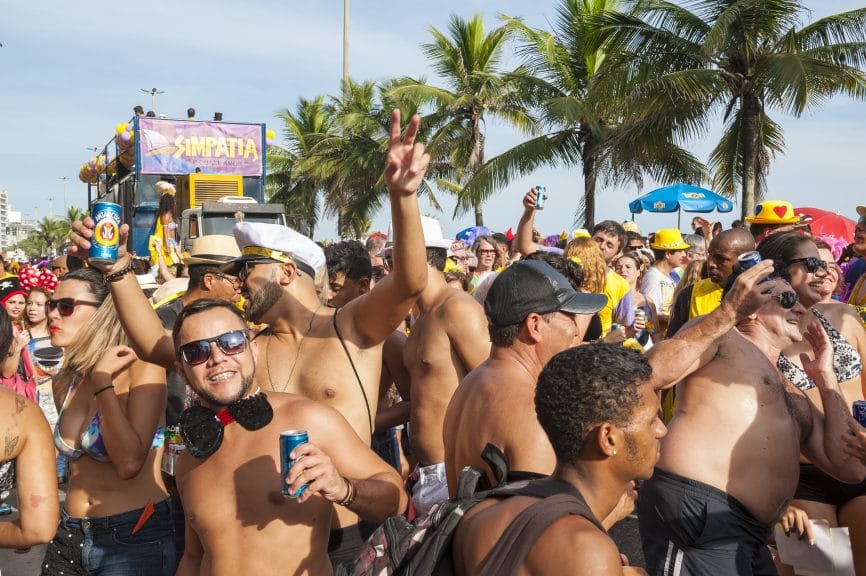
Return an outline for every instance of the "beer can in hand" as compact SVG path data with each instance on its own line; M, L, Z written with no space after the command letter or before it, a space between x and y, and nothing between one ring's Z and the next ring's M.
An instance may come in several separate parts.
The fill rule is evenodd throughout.
M757 251L749 251L742 254L738 257L738 262L742 271L746 272L745 271L751 268L760 263L762 259L760 253Z
M290 484L287 480L288 473L297 460L291 459L290 455L296 447L308 442L308 432L301 430L289 430L281 433L279 439L280 447L281 469L281 486L283 495L289 498L297 498L304 492L308 485L306 483L293 493L290 490Z
M854 419L858 421L861 426L866 427L866 400L858 400L853 402L853 415Z
M116 262L118 254L121 220L121 207L117 204L106 202L98 202L92 205L91 216L95 224L89 255L91 262L109 264Z
M534 187L536 191L536 197L535 210L543 210L545 202L548 197L546 194L546 186L542 185L538 185Z

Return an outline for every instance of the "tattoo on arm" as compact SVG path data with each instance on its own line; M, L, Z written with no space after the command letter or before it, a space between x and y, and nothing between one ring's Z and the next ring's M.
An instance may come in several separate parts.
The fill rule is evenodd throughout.
M16 395L15 399L16 407L16 414L20 414L25 408L26 407L26 403L24 397Z
M6 435L5 440L4 457L9 458L12 454L19 440L19 435L12 436Z

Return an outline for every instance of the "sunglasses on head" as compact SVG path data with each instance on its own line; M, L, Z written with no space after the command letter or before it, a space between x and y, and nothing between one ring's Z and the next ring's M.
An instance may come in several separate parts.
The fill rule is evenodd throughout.
M182 360L187 364L193 366L206 362L211 357L211 349L210 345L213 341L224 355L236 355L241 353L246 350L247 344L247 337L244 331L238 330L229 332L207 339L192 341L179 347L179 353Z
M71 298L62 298L58 299L49 299L45 302L46 312L49 313L56 309L59 312L60 316L67 317L72 315L76 306L83 305L97 307L101 306L101 303L97 302L78 300Z
M821 269L827 272L827 262L817 257L806 257L790 260L787 265L789 266L800 263L803 263L809 273L814 273Z
M774 295L773 297L777 300L782 308L787 309L791 309L798 303L799 299L798 295L794 292L790 291L786 291Z

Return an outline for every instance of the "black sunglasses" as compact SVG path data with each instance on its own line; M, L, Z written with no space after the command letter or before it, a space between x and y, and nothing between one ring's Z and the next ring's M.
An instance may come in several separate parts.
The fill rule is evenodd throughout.
M76 306L83 305L97 307L101 306L101 303L97 302L78 300L71 298L63 298L59 299L49 299L45 302L46 312L49 313L56 309L57 309L61 317L66 317L72 315Z
M828 267L827 262L817 257L807 257L790 260L788 263L789 268L793 264L803 263L809 273L814 273L821 269L826 272Z
M244 331L239 330L229 332L207 339L192 341L179 347L179 353L182 360L187 364L193 366L206 362L211 357L211 349L210 344L214 341L222 353L228 355L236 355L241 353L246 350L247 344L247 337Z
M261 264L272 264L281 263L277 260L271 259L256 259L254 260L246 260L241 265L237 276L238 282L244 282L250 273L250 269Z
M798 295L794 292L790 291L786 291L780 293L773 296L779 303L782 308L787 309L791 309L798 303L799 299Z

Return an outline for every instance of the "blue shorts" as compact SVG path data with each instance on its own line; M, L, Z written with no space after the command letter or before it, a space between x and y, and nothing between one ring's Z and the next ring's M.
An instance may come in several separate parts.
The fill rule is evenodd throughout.
M170 499L155 504L153 513L137 533L133 535L132 531L142 514L143 508L116 515L92 518L73 518L62 509L58 530L53 540L49 542L42 564L42 576L152 576L172 576L176 569L176 562Z

